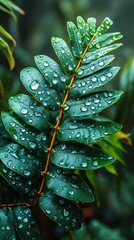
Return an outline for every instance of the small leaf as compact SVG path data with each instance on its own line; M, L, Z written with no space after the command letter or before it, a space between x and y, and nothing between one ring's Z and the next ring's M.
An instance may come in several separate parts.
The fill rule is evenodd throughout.
M96 19L93 17L91 17L87 19L87 21L89 28L89 33L92 37L96 32Z
M74 97L78 97L89 94L91 92L95 89L104 85L113 79L114 77L118 72L120 68L118 67L107 67L107 68L98 72L97 72L90 76L86 77L81 80L82 79L75 81L75 82L70 90L70 94L74 99Z
M83 52L82 41L80 33L77 28L75 24L72 22L68 22L67 25L67 29L69 34L70 42L71 40L72 49L74 56L79 59L82 56Z
M122 43L117 43L119 44L115 44L104 47L96 50L92 51L86 53L83 59L83 62L81 63L85 64L90 63L95 60L100 58L101 57L105 55L111 51L112 51L122 46Z
M40 132L35 129L34 129L21 121L16 115L12 113L2 112L2 119L5 127L8 132L12 137L13 139L22 145L31 150L36 150L37 152L42 151L42 153L45 149L47 145L47 136L42 132Z
M76 100L69 100L66 102L64 112L73 119L86 119L90 118L90 115L98 113L112 105L119 100L119 99L123 93L122 91L100 91L102 92L97 92L93 93L86 97L81 98Z
M79 142L85 144L93 143L102 138L104 138L109 135L113 134L121 129L122 126L120 124L107 120L108 119L102 120L95 120L89 119L91 120L85 120L79 121L73 120L75 121L66 120L62 121L62 122L59 129L57 133L57 137L62 141L74 141Z
M53 166L50 170L47 177L47 185L48 189L52 190L54 193L64 198L77 201L80 202L90 202L94 201L93 193L92 192L90 188L87 184L82 178L82 177L76 174L69 172L66 171L56 167L56 166L53 165Z
M15 47L16 43L16 42L14 38L1 26L0 27L0 34L4 35L4 36L12 42Z
M93 51L93 50L101 48L107 46L116 41L122 38L123 37L120 32L114 32L116 33L111 33L103 34L103 35L98 37L94 39L92 43L89 47L89 49Z
M85 23L84 19L80 16L78 16L77 19L78 30L79 30L81 36L82 42L83 47L86 47L89 42L91 38L89 31L89 27L87 23Z
M0 209L0 238L1 240L12 239L16 239L16 235L14 227L12 222L10 221L12 220L7 217L9 216L4 213L5 207L4 209ZM10 211L11 211L10 207L9 210Z
M74 71L76 67L75 59L74 58L71 51L70 50L68 46L64 40L60 38L57 38L53 37L51 41L56 54L58 57L64 69L70 74L74 73Z
M114 60L114 56L112 55L109 55L102 57L96 60L91 62L91 63L84 65L83 65L77 70L76 77L77 79L82 78L83 78L96 72L104 68L108 65Z
M97 35L100 36L103 34L112 26L113 22L110 18L106 17L103 21L101 25L98 27L97 31Z
M34 57L35 61L35 62L38 68L41 72L43 76L44 76L46 80L49 84L50 86L59 91L65 91L66 88L69 83L70 80L69 79L63 72L59 66L54 60L49 57L45 55L39 55Z
M64 145L59 145L54 148L54 152L52 154L51 159L52 163L60 167L70 169L90 170L94 170L100 168L109 164L113 163L115 160L114 158L110 156L98 149L93 147L86 147L79 144L62 144Z
M37 240L41 240L39 230L37 225L32 216L31 211L30 209L24 206L18 206L20 207L15 207L13 211L14 211L14 213L16 221L16 231L17 231L20 238L21 239L30 240L28 239Z
M50 218L54 221L63 226L68 230L76 230L80 228L82 226L83 222L83 218L82 213L78 207L70 201L56 195L52 192L48 190L45 190L45 191L39 200L39 205L43 212Z
M41 176L41 172L38 171L37 165L29 156L29 154L26 155L26 150L19 145L15 144L12 143L0 149L0 158L3 163L10 169L26 178L30 179L29 178L34 180L35 177ZM39 163L38 159L36 162L39 164Z
M37 129L42 130L50 126L50 122L51 118L49 111L43 106L35 100L30 96L23 94L19 94L15 96L9 98L9 105L12 110L25 122L34 127Z
M47 108L51 110L55 110L59 109L60 102L61 100L59 96L58 95L57 91L49 87L48 84L43 77L40 72L36 69L32 67L29 67L25 68L21 71L20 76L22 82L25 87L35 98L35 99L41 103Z
M105 167L107 171L111 173L111 174L118 175L118 172L117 172L115 167L111 164L111 165Z

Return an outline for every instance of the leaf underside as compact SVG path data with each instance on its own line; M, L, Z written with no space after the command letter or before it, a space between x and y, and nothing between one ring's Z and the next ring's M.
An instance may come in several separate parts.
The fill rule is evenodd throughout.
M122 44L113 42L118 40L123 36L119 33L105 33L113 23L109 18L105 18L101 25L96 29L96 18L88 18L86 23L82 17L77 17L77 27L73 22L68 22L67 27L71 44L71 50L63 39L52 37L52 45L60 63L60 65L48 56L42 55L35 56L35 61L37 68L31 67L24 68L20 74L20 78L26 89L30 94L19 94L9 99L10 112L2 112L1 128L3 132L4 145L1 145L0 152L0 181L1 189L0 203L5 205L0 210L0 239L5 239L6 233L5 227L9 227L9 236L16 236L21 239L40 239L37 227L35 223L32 219L31 210L27 206L38 200L39 206L46 215L56 222L63 226L68 230L77 230L82 226L83 222L82 212L79 206L79 202L91 202L95 200L91 188L85 179L81 175L81 170L95 170L113 163L117 159L102 151L98 142L117 132L121 129L121 125L98 115L104 110L116 103L122 95L122 91L106 90L102 87L112 80L119 70L118 66L110 66L114 59L114 55L107 55L112 51L121 46ZM10 188L12 189L14 201L7 196ZM7 203L14 203L14 208L7 207ZM5 183L5 189L1 186ZM14 202L18 203L17 207Z

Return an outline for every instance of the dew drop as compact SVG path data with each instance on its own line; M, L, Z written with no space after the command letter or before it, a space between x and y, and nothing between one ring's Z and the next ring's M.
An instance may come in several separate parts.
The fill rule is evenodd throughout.
M68 70L71 71L74 69L72 67L69 63L68 68Z
M98 64L99 66L103 66L104 65L104 61L99 61Z
M49 65L48 62L44 62L44 66L47 67Z
M97 166L98 165L98 161L94 161L93 164L93 166Z
M7 163L8 167L11 167L12 163L12 161L10 159Z
M73 190L69 190L68 194L69 192L69 195L73 195L74 193L74 191Z
M85 86L87 84L84 82L82 82L82 86Z
M88 109L86 107L82 107L81 110L82 112L86 112Z
M107 79L106 78L103 74L100 79L102 83L103 82Z
M66 82L66 78L64 77L62 77L60 78L62 82Z
M78 128L78 126L76 125L71 125L70 124L69 129L73 130Z
M10 123L11 126L14 127L16 126L14 122Z
M64 150L66 147L66 145L61 145L61 149Z
M55 79L51 81L53 82L52 83L55 85L57 84L57 80Z
M22 108L21 111L22 114L27 114L28 111L27 108Z
M91 102L86 102L85 105L89 106L90 104L91 106Z
M24 225L20 224L18 226L19 229L23 228L23 226Z
M83 74L83 70L79 69L77 73L79 76Z
M37 90L39 86L39 84L35 79L31 84L30 86L31 90Z
M70 214L69 213L65 208L63 211L64 216L66 217Z
M87 168L87 162L83 162L82 161L81 166L85 168L86 166Z
M89 85L88 88L91 89L93 88L92 85Z
M101 100L97 99L92 100L95 102L93 103L99 103L99 101Z
M110 72L108 72L107 75L108 77L112 77L112 73Z
M29 176L30 175L30 171L28 170L24 170L24 174L25 176Z
M94 110L95 108L95 106L91 106L91 109Z
M86 92L85 88L83 91L82 89L82 93L85 94Z
M24 218L23 220L25 223L28 222L28 218Z
M81 136L80 133L77 133L76 136L78 138Z
M90 69L93 71L95 68L95 66L93 65L91 65Z
M36 147L36 143L34 142L29 142L29 147L33 149Z
M97 81L97 77L92 77L91 80L92 82L96 82Z

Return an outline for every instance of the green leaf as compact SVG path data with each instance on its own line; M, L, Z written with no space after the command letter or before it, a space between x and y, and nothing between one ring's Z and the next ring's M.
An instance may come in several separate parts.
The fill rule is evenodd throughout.
M122 126L120 124L107 120L95 120L89 119L91 120L84 120L80 121L74 120L75 121L67 120L62 121L62 122L58 131L57 134L58 139L62 141L74 141L79 142L85 144L93 143L102 138L104 138L109 135L113 134L121 129Z
M77 19L77 24L79 32L80 33L83 47L86 47L89 42L91 38L89 31L89 26L88 25L81 16L78 16Z
M102 57L96 60L91 62L91 63L84 65L83 65L78 69L76 73L76 77L77 79L82 78L83 78L96 72L104 68L108 65L114 60L114 56L112 55L108 55L103 57Z
M11 71L13 69L15 65L15 63L14 59L11 49L6 41L4 41L0 36L0 47L2 50L9 64L10 68Z
M63 67L69 74L73 74L76 67L75 59L74 58L71 51L70 50L68 46L64 40L60 38L53 37L51 41L56 54L58 57Z
M118 172L117 172L115 167L112 165L107 166L105 167L107 171L111 173L111 174L118 175Z
M114 50L122 46L122 43L117 43L119 44L115 44L100 48L101 49L97 49L93 51L89 52L86 53L83 59L83 62L81 63L85 64L90 63L95 60L101 57Z
M38 68L42 74L45 78L48 83L49 83L50 87L52 87L57 90L62 92L65 91L66 88L69 83L70 80L69 79L63 72L59 66L54 60L49 57L45 55L39 55L34 57L35 61L36 64Z
M29 203L29 201L33 202L36 197L38 189L35 187L35 183L33 182L29 179L29 180L25 178L6 167L5 167L3 163L1 163L0 166L0 175L9 183L11 187L17 191L23 198L22 199L23 202L25 198ZM36 181L36 180L37 179L33 180ZM39 182L39 179L38 180ZM15 202L15 199L14 200Z
M77 201L80 202L90 202L94 201L94 199L93 194L90 188L87 184L83 179L82 177L76 174L69 172L66 171L56 167L57 166L53 166L50 170L47 177L47 185L48 189L52 190L54 193L64 198Z
M87 23L89 27L89 33L91 36L92 38L96 32L96 19L93 17L91 17L87 19Z
M14 211L14 213L16 221L16 231L17 231L20 238L20 239L25 240L30 240L28 239L37 240L41 240L39 230L37 225L33 217L30 209L24 206L18 206L20 207L15 207L13 211Z
M79 144L62 144L64 145L59 145L54 148L54 151L51 156L51 162L56 165L62 168L72 169L89 170L95 170L102 167L112 163L116 160L114 158L110 156L98 149L94 147L86 147Z
M13 139L22 145L31 150L36 150L37 152L41 151L43 152L47 147L47 136L42 132L40 132L35 129L34 129L26 124L14 114L12 113L3 112L1 113L3 122L6 129Z
M1 26L0 27L0 34L1 34L12 42L15 47L16 43L16 42L14 38Z
M50 191L49 190L45 190L45 191L39 200L39 205L43 212L50 218L54 221L63 226L68 230L75 230L79 229L82 225L83 223L83 219L82 212L78 209L80 208L70 201L58 196L54 194Z
M103 34L112 26L113 22L110 18L106 17L102 22L102 24L98 27L97 31L97 35L100 36Z
M27 67L22 70L20 74L20 78L23 84L27 90L28 91L35 97L35 99L41 103L47 108L51 110L54 110L59 109L60 102L61 100L59 96L58 95L57 91L49 87L48 84L43 77L40 72L36 69L31 67Z
M39 173L41 177L41 172L38 170L39 160L35 160L37 161L35 163L33 160L34 157L29 155L24 148L23 149L20 145L12 143L2 148L0 148L0 158L3 163L10 169L24 177L29 179L29 178L34 180L35 177L38 177Z
M67 24L67 28L69 35L69 36L71 43L73 53L76 58L80 58L82 56L83 52L82 41L80 33L77 28L75 24L72 22L68 22Z
M67 101L65 105L64 111L67 115L73 119L89 119L91 114L96 114L107 108L117 102L121 96L123 92L121 91L100 91L102 92L97 92L93 93L86 97L81 98L76 100L72 99Z
M4 209L0 209L0 238L1 240L16 239L16 235L14 227L11 221L11 218L10 220L6 214L5 214L3 210L6 210ZM9 211L13 211L10 209L9 207Z
M89 47L89 48L92 52L93 50L101 48L107 46L116 41L122 38L123 37L120 32L114 32L116 33L111 33L103 34L103 35L98 37L94 39L92 43Z
M76 98L74 97L79 97L90 93L91 92L95 89L104 85L113 79L119 70L121 68L117 67L107 67L107 68L98 72L94 73L94 74L79 80L76 79L76 80L73 85L71 89L70 88L70 93L71 97Z
M9 98L9 105L10 107L23 121L36 128L36 129L43 130L48 127L50 126L50 122L51 118L50 112L43 106L35 100L30 96L23 94L19 94L15 96Z

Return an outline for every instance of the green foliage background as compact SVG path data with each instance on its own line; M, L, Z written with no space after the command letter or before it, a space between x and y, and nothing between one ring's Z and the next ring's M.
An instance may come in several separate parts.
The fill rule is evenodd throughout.
M110 110L107 114L114 120L123 123L125 133L131 132L131 139L134 140L134 115L133 111L134 107L134 69L133 65L134 59L134 44L133 37L134 17L133 13L134 5L134 0L112 0L94 0L58 0L38 0L16 1L15 2L25 11L26 15L22 16L18 15L18 21L16 25L11 18L6 15L1 13L0 18L1 24L8 29L11 34L15 39L17 43L14 53L16 64L15 68L13 72L9 72L9 68L4 58L0 52L0 78L2 81L4 88L4 96L0 101L0 109L4 110L8 109L7 102L8 97L21 91L25 91L20 83L19 77L19 73L22 68L28 66L34 66L33 57L35 55L44 54L48 55L57 60L50 44L50 38L53 36L57 36L67 40L66 21L70 20L75 21L76 16L80 15L85 19L90 16L95 16L99 24L107 15L115 22L111 30L114 31L121 31L124 36L123 42L124 46L120 49L116 50L116 64L124 67L121 74L112 82L115 88L125 91L125 93L122 101ZM110 227L119 229L123 236L130 240L134 238L134 220L133 216L134 212L134 208L133 204L134 198L134 186L133 182L134 174L134 166L133 159L134 151L133 146L128 146L127 150L124 154L124 158L126 165L117 165L119 176L111 176L104 172L98 172L97 177L99 196L101 204L100 208L93 207L93 213L92 218L96 218ZM58 239L62 236L62 229L61 229L49 222L40 215L41 220L37 219L40 225L47 224L45 225L52 226L53 235ZM41 228L42 236L49 238L49 233L43 230L43 225ZM87 222L91 219L88 215ZM113 240L118 240L117 235ZM130 100L127 103L128 95ZM96 239L105 239L99 237Z

